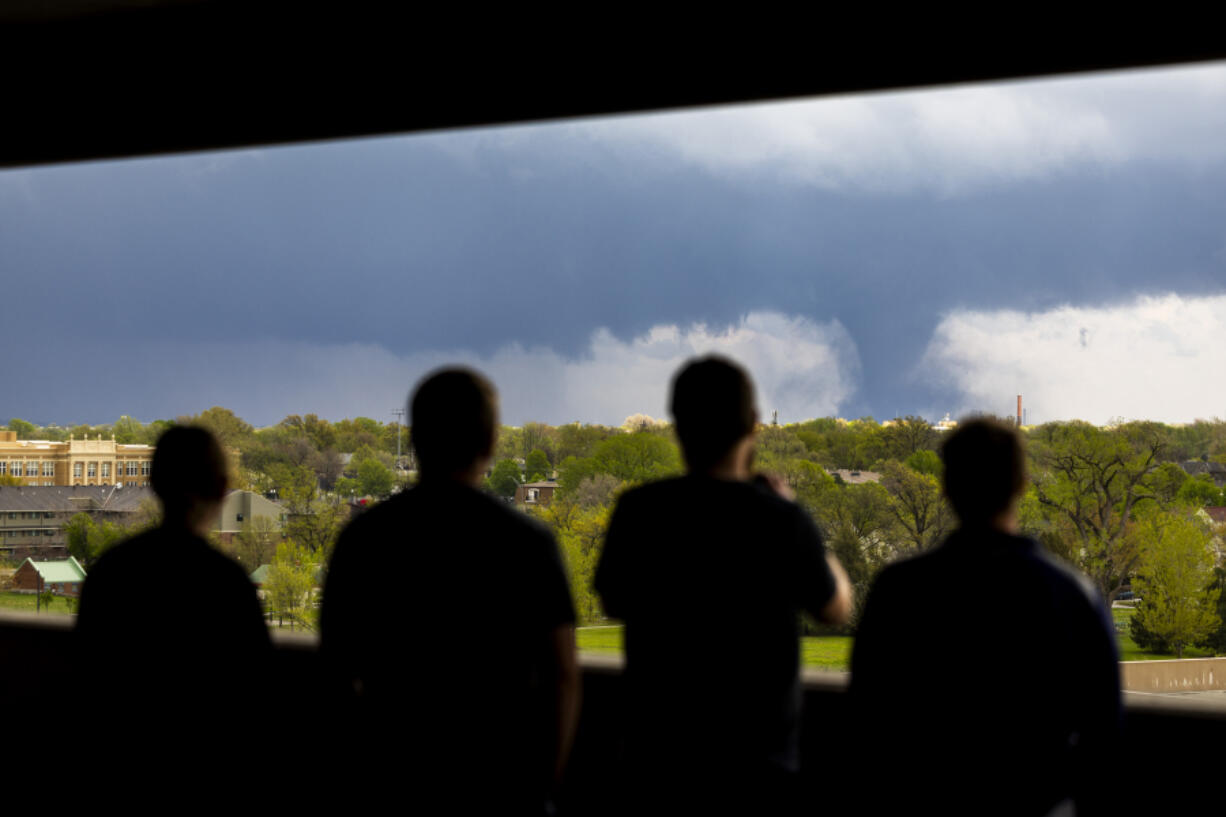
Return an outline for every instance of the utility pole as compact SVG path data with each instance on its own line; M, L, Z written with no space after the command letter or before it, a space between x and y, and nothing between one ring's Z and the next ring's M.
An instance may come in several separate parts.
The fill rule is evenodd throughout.
M396 466L397 470L401 470L401 432L403 424L402 419L405 413L404 408L395 408L390 411L396 419L397 427L397 447Z

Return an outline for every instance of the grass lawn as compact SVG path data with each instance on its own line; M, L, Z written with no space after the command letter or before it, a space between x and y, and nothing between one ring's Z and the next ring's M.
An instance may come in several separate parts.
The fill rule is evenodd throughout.
M844 636L820 636L802 638L802 663L806 666L835 671L847 671L849 663L852 638ZM620 653L623 648L623 628L619 626L605 626L601 627L583 627L577 629L577 643L580 651L598 653Z
M802 638L802 662L804 666L833 671L848 671L853 640L850 636L814 636ZM617 653L623 650L622 626L603 626L599 627L585 627L577 629L577 643L580 651L599 653ZM1111 611L1117 627L1117 641L1122 661L1175 659L1175 655L1147 652L1138 647L1129 635L1127 624L1134 613L1133 609L1116 608ZM1184 654L1184 658L1212 657L1213 652L1188 647Z
M21 594L13 592L0 592L0 609L7 610L15 610L29 612L36 612L36 597L31 594ZM64 615L69 613L68 603L65 598L56 596L53 600L49 611L44 608L42 612Z
M1117 630L1116 634L1121 661L1159 660L1176 659L1174 653L1155 653L1144 650L1137 645L1130 636L1127 624L1136 611L1130 608L1112 608L1112 614ZM1212 651L1189 647L1184 650L1184 658L1214 657Z

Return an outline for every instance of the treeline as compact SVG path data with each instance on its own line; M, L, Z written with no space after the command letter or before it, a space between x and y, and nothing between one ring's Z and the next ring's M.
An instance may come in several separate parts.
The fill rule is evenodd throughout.
M1202 509L1226 504L1226 496L1208 472L1190 476L1181 463L1202 463L1201 472L1226 461L1226 422L1214 420L1178 426L1139 421L1100 427L1081 422L1052 423L1027 429L1029 483L1019 512L1022 531L1083 572L1109 603L1130 589L1142 599L1133 620L1133 636L1141 646L1179 653L1194 644L1226 652L1221 592L1223 532ZM819 419L784 426L764 425L758 429L757 468L782 475L821 529L829 547L848 569L859 602L882 566L936 545L957 523L940 490L941 462L937 453L943 433L918 416L890 421ZM347 501L361 496L377 502L408 482L413 468L407 428L366 418L330 422L312 415L292 415L273 426L257 429L222 407L175 419L208 427L235 453L233 484L278 497L288 513L286 560L317 574L348 514ZM621 426L527 424L500 429L486 490L508 499L522 482L556 478L558 487L549 505L531 511L554 530L568 564L581 620L588 623L603 617L590 583L615 498L629 486L683 472L682 460L670 425L638 414ZM117 441L152 443L169 421L142 424L126 416L110 426L76 426L70 433L114 435ZM278 542L254 530L233 551L249 569L277 558ZM23 438L55 439L53 430L14 420L8 426ZM874 472L875 480L848 484L834 471ZM396 462L398 433L402 458Z

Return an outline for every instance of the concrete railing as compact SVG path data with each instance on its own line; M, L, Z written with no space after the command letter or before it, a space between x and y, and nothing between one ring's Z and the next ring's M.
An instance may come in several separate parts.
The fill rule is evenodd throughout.
M1120 663L1122 688L1127 691L1160 693L1226 690L1226 657L1173 660L1133 661Z
M1226 659L1194 659L1187 661L1129 662L1121 666L1127 689L1149 688L1125 694L1124 738L1128 747L1163 747L1162 751L1145 751L1145 775L1148 780L1215 780L1226 737L1226 695L1220 703L1191 697L1155 695L1151 685L1176 684L1179 691L1192 691L1194 682L1206 689L1221 688ZM88 679L78 679L72 655L71 616L0 614L0 706L29 722L21 725L34 731L43 728L41 712L79 705L89 689ZM622 658L617 655L583 655L583 711L561 802L566 814L599 815L609 814L610 776L617 767L623 722L620 689ZM844 786L860 772L863 759L847 756L855 726L849 716L846 696L847 674L804 670L805 695L801 745L803 786L825 807L841 806L845 813L856 814L855 788ZM275 634L278 705L301 712L317 711L322 701L321 668L314 638L307 633ZM1166 809L1164 787L1128 786L1125 799L1130 807ZM296 725L302 735L281 736L286 746L300 740L307 746L320 739L310 718ZM872 761L888 776L888 757ZM1121 752L1121 770L1128 771L1131 754ZM491 668L489 683L498 683L497 668ZM699 685L708 669L695 672L695 683ZM18 727L11 714L4 722L10 727Z

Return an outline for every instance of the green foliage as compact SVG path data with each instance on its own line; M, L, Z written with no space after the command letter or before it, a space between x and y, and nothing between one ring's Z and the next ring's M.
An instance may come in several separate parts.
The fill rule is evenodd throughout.
M593 451L592 459L595 473L608 474L624 482L637 483L679 474L682 470L679 448L670 439L647 431L612 436L599 443Z
M1210 475L1206 474L1201 474L1193 478L1186 478L1178 488L1174 498L1180 503L1199 507L1220 506L1224 504L1223 491L1217 487Z
M1148 480L1149 487L1154 497L1160 504L1167 505L1177 501L1183 504L1189 504L1179 497L1181 491L1190 478L1186 472L1177 464L1170 462L1165 462L1158 466L1150 476Z
M71 517L64 527L67 548L70 554L87 567L107 550L130 535L129 529L116 524L108 520L97 521L87 513L81 512Z
M359 486L359 492L364 495L380 498L388 496L395 484L395 474L391 469L375 458L366 458L361 461L357 468L357 479Z
M922 449L914 452L905 459L904 464L916 472L936 478L939 482L943 475L943 463L937 453L930 449Z
M616 429L598 425L581 425L577 422L568 425L560 426L555 429L557 440L557 451L551 462L559 463L570 457L578 459L589 457L597 444L616 433Z
M1226 592L1222 592L1226 587L1226 568L1220 567L1214 567L1214 580L1209 588L1210 592L1218 592L1217 612L1220 622L1216 629L1205 639L1204 646L1210 649L1215 653L1220 654L1226 653Z
M1031 433L1030 448L1033 460L1031 471L1037 499L1048 517L1059 520L1073 539L1075 564L1093 580L1108 603L1114 600L1138 564L1142 554L1134 537L1125 535L1135 508L1160 499L1153 490L1151 475L1160 467L1165 440L1160 427L1152 423L1132 423L1106 430L1079 421L1067 423L1049 423Z
M282 621L288 619L292 627L296 624L313 630L316 625L316 613L313 601L315 582L318 566L315 555L311 550L291 541L284 541L277 546L275 556L267 575L264 586L267 608Z
M909 415L905 418L895 419L891 425L882 427L880 434L883 458L905 461L915 453L934 448L937 443L939 432L933 430L927 420L921 417Z
M487 489L497 496L508 498L514 496L516 489L520 483L521 473L518 465L514 460L504 459L497 462L485 484Z
M19 418L11 418L7 425L7 429L16 433L18 439L33 439L37 428L34 424Z
M590 623L604 618L598 598L592 587L595 568L602 548L610 516L610 508L602 506L587 508L556 501L546 508L540 517L553 529L566 564L577 616L580 623Z
M198 425L209 429L225 448L238 448L250 438L253 432L253 427L226 408L215 406L197 415L179 418L179 422L186 425Z
M544 451L538 448L531 451L527 456L525 462L525 472L528 482L540 481L545 479L551 474L552 470L551 464Z
M51 611L55 596L54 591L49 588L37 593L39 604L44 611Z
M277 545L283 539L275 523L266 516L256 516L255 518L244 520L241 530L234 538L230 551L232 556L250 573L265 564L271 564L276 552Z
M944 496L938 479L934 476L911 469L891 460L882 467L882 484L891 495L891 505L901 536L899 542L904 553L917 553L928 549L937 543L954 528L955 520L952 510Z
M1164 651L1172 650L1181 658L1186 647L1209 639L1223 622L1216 611L1221 590L1210 588L1214 580L1214 561L1208 531L1184 514L1155 511L1138 522L1136 534L1142 543L1142 557L1133 585L1141 599L1133 620L1132 638L1139 644Z

